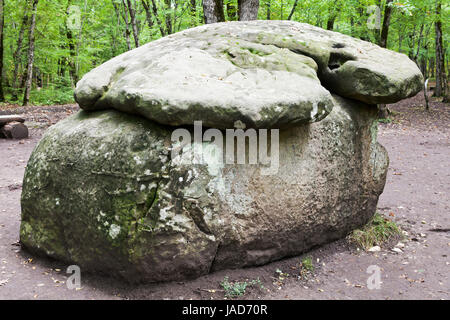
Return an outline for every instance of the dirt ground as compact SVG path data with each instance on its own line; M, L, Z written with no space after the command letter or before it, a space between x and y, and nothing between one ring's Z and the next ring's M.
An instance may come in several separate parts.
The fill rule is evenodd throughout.
M315 249L299 257L293 257L259 267L221 271L191 281L132 286L105 276L82 274L81 288L69 290L66 285L66 270L68 266L52 260L36 257L21 249L19 242L21 184L25 166L34 147L47 127L78 110L76 105L25 108L9 107L0 107L0 114L24 114L30 129L30 138L20 141L0 139L0 299L225 299L220 283L227 275L231 281L260 279L264 287L250 288L242 298L249 299L450 299L450 166L450 105L432 100L430 111L424 111L422 92L415 97L390 106L392 122L380 123L379 140L389 152L390 164L386 186L378 204L379 211L396 222L406 233L399 252L394 252L391 246L382 247L380 252L367 252L356 248L343 239ZM368 289L367 281L371 274L367 273L368 266L379 266L381 273L381 283L379 289ZM315 269L307 279L298 277L299 263L306 256L312 257Z

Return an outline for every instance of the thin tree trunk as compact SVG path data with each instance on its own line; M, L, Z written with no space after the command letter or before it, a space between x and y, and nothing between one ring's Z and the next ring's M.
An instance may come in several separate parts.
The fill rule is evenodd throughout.
M130 38L131 32L129 29L128 12L127 7L124 1L125 0L122 0L123 8L122 17L125 23L125 28L126 26L125 32L125 36L128 50L131 50L131 43Z
M164 0L166 8L165 12L166 11L169 11L165 13L165 17L166 29L168 34L172 34L173 32L173 23L172 18L170 14L171 4L171 0Z
M355 25L354 21L354 17L352 16L351 16L350 20L351 30L351 34L350 34L353 38L354 34L354 25Z
M419 62L420 68L420 69L425 79L429 78L428 73L428 69L426 56L424 55L422 55L420 59L420 64ZM426 51L428 51L428 47L426 44L424 47L425 52Z
M139 47L139 37L137 25L136 20L135 11L132 5L131 0L127 0L127 5L131 20L131 23L133 34L135 45L136 48Z
M271 0L267 0L269 1L266 1L267 10L266 11L266 18L267 20L271 20Z
M206 24L221 22L224 22L225 20L223 6L223 1L221 0L203 0L203 7L205 23Z
M388 4L392 2L392 0L386 0L385 9L382 27L381 33L379 35L379 44L381 47L386 48L390 23L391 13L392 9L390 5ZM389 117L387 116L391 113L386 104L381 104L379 105L378 106L379 110L378 114L381 119Z
M72 87L74 87L78 81L78 77L77 77L75 60L76 58L76 51L73 37L72 30L66 25L66 35L68 43L70 57L69 58L69 72L72 83ZM67 17L69 14L69 8L71 4L71 0L69 0L68 3L66 11Z
M191 18L190 22L190 26L193 27L197 26L197 15L196 4L196 0L190 0L190 14Z
M125 37L128 50L132 50L131 49L130 35L131 33L129 29L128 14L127 7L124 1L125 0L122 0L122 4L124 8L124 12L123 12L119 9L114 1L115 0L112 0L112 3L118 16L122 16L123 21L124 19L126 29L125 30Z
M35 38L34 34L36 22L36 14L37 10L38 0L33 0L31 20L29 34L28 62L27 73L23 103L23 106L27 106L29 101L30 94L32 82L32 74L34 59L34 45Z
M283 11L284 5L283 0L280 0L280 20L283 20Z
M327 21L326 29L329 30L333 30L335 19L336 21L337 16L337 12L333 10L335 12L331 13L331 11Z
M151 0L151 8L154 16L157 23L162 37L163 37L166 35L166 31L164 29L161 21L159 18L157 4L156 6L155 0ZM150 5L148 1L144 0L142 0L142 2L146 11L148 10L149 12Z
M434 92L434 96L438 97L445 96L447 88L446 75L444 57L442 33L441 8L441 0L436 0L436 11L437 19L435 23L435 35L436 67L436 87Z
M4 102L3 83L3 55L4 49L3 45L4 41L4 0L0 0L0 102Z
M162 36L168 35L167 34L167 33L164 29L162 23L159 18L157 5L156 4L155 0L151 0L152 2L152 9L155 17L160 27L160 31Z
M424 26L424 23L422 23L420 29L418 41L417 45L417 49L413 59L419 67L419 63L418 59L422 42Z
M425 108L428 112L429 108L429 102L427 89L428 79L426 79L424 83L424 92L425 104Z
M12 87L13 91L12 95L14 100L17 100L17 83L21 58L23 42L25 31L28 25L29 16L28 15L28 3L27 1L25 5L24 14L22 19L22 23L20 28L19 35L17 43L17 47L13 55L14 65L14 70L12 82Z
M388 47L387 46L388 35L392 10L392 8L389 4L394 0L386 0L384 16L382 26L382 28L380 36L380 40L379 45L384 48Z
M257 20L258 14L259 4L259 0L238 0L238 5L239 19L240 21L244 21Z
M288 20L292 20L291 19L296 9L298 2L298 0L295 0L295 1L293 5L292 9L288 17Z
M83 28L85 17L85 15L82 15L80 23L79 33L78 40L76 46L76 59L75 66L77 77L78 79L79 69L79 51L80 47L83 42ZM87 0L84 0L84 13L88 12L87 11Z
M149 5L145 0L142 0L142 2L146 15L146 19L149 29L151 30L153 26L153 22L151 13Z
M176 32L176 27L177 17L176 13L178 8L178 1L174 0L174 6L172 20L172 33ZM169 6L169 11L171 8L171 6ZM169 0L168 0L169 2L171 1ZM170 16L170 13L169 14Z

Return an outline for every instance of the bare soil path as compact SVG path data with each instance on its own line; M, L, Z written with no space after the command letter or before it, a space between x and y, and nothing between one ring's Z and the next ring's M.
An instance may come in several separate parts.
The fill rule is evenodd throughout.
M82 274L82 287L78 290L69 290L65 283L69 274L65 273L67 266L56 261L33 256L20 248L19 240L21 185L25 166L34 147L47 127L78 110L74 105L46 107L16 108L0 108L0 114L18 113L24 115L30 128L30 138L20 141L0 139L0 299L223 299L225 295L219 283L227 276L232 280L260 279L265 288L250 288L242 298L247 299L450 299L450 105L431 101L431 111L425 112L423 106L423 93L389 107L394 113L392 123L380 124L379 140L389 152L390 165L386 186L378 205L379 211L396 222L407 234L402 242L401 252L392 252L392 246L383 247L379 252L367 252L351 247L345 239L320 247L300 257L294 257L259 267L217 272L191 281L149 285L131 286L105 276ZM372 265L380 267L381 282L380 289L367 289L367 268ZM315 269L314 274L305 279L298 279L299 262L306 256L312 257Z

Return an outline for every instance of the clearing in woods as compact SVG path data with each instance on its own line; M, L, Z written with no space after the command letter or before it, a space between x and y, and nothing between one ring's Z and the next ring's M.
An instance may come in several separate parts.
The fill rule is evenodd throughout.
M30 138L22 140L0 139L0 299L217 299L224 299L226 292L220 284L226 276L233 282L241 284L258 280L263 286L249 286L240 298L251 299L450 299L450 273L450 171L449 167L450 151L450 105L431 100L429 112L424 111L423 92L414 97L389 106L394 113L389 120L379 124L379 142L385 146L390 156L390 165L386 185L378 205L378 211L396 222L407 234L393 252L396 242L381 248L379 252L365 252L349 245L345 239L320 247L300 257L294 257L262 266L235 270L224 270L190 281L148 285L131 286L110 278L96 275L81 274L81 288L70 290L65 286L67 265L49 259L36 257L21 249L19 244L20 208L21 185L25 166L32 150L47 127L79 110L76 105L40 107L0 107L0 114L23 114L30 129ZM368 289L367 280L371 275L366 272L370 266L379 266L381 284L378 289ZM305 278L301 274L299 264L306 257L311 258L314 271Z

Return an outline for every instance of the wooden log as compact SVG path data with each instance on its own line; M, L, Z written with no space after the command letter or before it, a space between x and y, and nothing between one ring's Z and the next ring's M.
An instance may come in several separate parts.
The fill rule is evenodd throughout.
M17 139L23 139L28 137L28 129L26 125L20 122L14 121L15 122L10 122L6 124L2 127L0 129L0 135L6 138Z
M22 116L18 115L0 115L0 127L10 122L25 122L25 120Z

